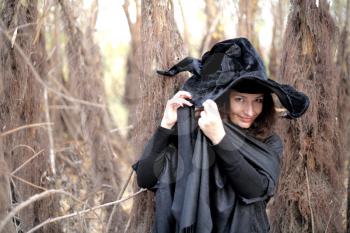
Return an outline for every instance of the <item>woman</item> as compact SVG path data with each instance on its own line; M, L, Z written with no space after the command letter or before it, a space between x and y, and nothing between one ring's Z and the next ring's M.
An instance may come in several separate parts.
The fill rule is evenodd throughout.
M289 117L300 117L308 108L308 97L287 85L282 85L266 78L266 74L260 58L249 42L245 37L221 42L217 44L199 60L187 58L177 64L168 71L159 73L171 76L186 69L194 74L183 86L183 90L178 92L167 103L160 125L146 146L141 159L133 166L136 172L139 186L155 191L156 195L156 211L154 232L164 233L171 232L221 232L225 233L242 232L269 232L269 226L266 213L266 204L275 191L280 169L280 162L282 151L282 141L272 130L275 116L274 104L271 93L275 93L283 106L287 109ZM195 116L194 111L197 106L199 116Z

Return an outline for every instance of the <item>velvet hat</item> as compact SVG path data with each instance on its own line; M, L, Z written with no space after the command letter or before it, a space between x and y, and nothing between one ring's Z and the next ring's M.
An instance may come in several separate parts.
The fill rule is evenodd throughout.
M298 91L293 87L289 85L279 83L273 80L268 78L262 60L250 42L245 38L236 38L219 42L215 45L199 59L188 57L185 58L166 71L157 70L157 73L166 76L174 76L180 72L188 71L193 74L183 85L181 90L187 91L192 94L192 101L196 107L201 107L203 102L208 99L216 100L225 94L228 90L236 87L239 89L250 91L251 90L275 93L278 98L287 111L286 117L291 118L296 118L302 116L309 106L309 98L303 93Z

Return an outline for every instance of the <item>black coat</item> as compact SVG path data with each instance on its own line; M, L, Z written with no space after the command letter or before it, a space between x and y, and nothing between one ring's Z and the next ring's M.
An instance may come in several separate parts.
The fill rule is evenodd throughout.
M154 190L156 197L156 209L154 229L154 233L181 233L185 232L208 233L236 233L269 232L269 224L266 213L266 205L270 197L274 194L280 170L280 162L282 151L282 143L279 137L275 134L263 141L258 140L245 134L243 130L229 122L224 124L226 135L219 145L212 145L209 139L195 125L193 108L185 107L178 110L177 136L177 142L168 144L162 151L156 152L146 148L144 153L140 160L133 166L136 171L139 185ZM160 164L161 170L152 170L151 174L156 174L156 183L152 182L147 184L147 177L151 180L152 175L147 175L147 171L142 167L146 157L153 153L158 153L164 155L153 160L155 165ZM263 177L261 182L248 177L255 172L257 177ZM265 187L259 193L251 191L258 185ZM245 176L240 176L249 169L253 170Z

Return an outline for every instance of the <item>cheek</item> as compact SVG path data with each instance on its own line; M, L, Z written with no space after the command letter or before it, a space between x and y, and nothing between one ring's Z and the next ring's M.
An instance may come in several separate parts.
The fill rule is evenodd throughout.
M239 110L239 106L235 103L232 101L230 104L230 114L235 113L237 113Z
M257 114L258 115L262 112L263 108L263 105L259 103L255 106L255 111Z

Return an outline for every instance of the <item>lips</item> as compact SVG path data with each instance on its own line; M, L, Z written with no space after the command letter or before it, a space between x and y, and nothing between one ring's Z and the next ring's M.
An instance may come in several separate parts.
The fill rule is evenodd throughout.
M241 121L245 123L251 123L253 120L253 118L246 118L240 117Z

